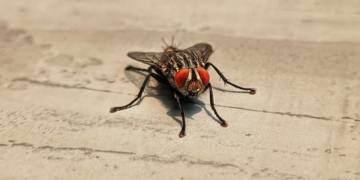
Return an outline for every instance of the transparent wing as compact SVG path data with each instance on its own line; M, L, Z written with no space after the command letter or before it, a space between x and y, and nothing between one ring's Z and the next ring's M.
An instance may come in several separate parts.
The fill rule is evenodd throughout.
M198 44L197 44L193 46L186 49L186 50L196 54L196 56L198 56L200 61L204 63L206 63L208 60L213 51L211 45L204 43L200 43Z
M143 63L153 66L158 66L162 63L162 59L163 53L161 52L156 53L154 52L129 52L128 55L131 58Z
M170 95L171 97L172 93L169 88L165 85L159 82L153 78L151 77L149 81L146 86L145 91L146 94L150 94L155 95L160 94L164 94L168 95L170 91ZM140 89L146 77L149 73L147 72L145 72L128 70L126 72L125 70L125 75L129 80L131 82L137 87Z

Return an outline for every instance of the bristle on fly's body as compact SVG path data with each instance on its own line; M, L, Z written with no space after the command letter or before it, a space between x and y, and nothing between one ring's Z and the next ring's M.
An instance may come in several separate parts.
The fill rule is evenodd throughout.
M177 47L175 43L174 45L174 37L173 35L171 45L168 45L162 37L162 40L166 46L164 49L164 52L169 52L173 51L174 52L179 51L178 47L180 44L180 42L178 46Z

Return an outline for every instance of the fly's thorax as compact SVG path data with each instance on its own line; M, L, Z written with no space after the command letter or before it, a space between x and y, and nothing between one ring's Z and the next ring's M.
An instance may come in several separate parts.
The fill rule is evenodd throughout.
M173 67L177 69L177 71L183 68L193 68L202 67L205 65L204 63L200 61L199 57L196 56L187 51L179 51L175 52L170 52L166 53L166 60L169 64L170 65L169 68L173 68Z

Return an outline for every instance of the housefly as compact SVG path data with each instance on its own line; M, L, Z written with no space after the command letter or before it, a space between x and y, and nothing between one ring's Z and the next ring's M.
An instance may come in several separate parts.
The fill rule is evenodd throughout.
M244 88L236 85L227 80L217 67L208 61L209 58L213 51L211 45L204 43L200 43L183 50L178 49L174 44L166 47L163 52L129 52L128 56L133 59L151 66L147 69L143 69L129 66L124 70L128 71L143 72L148 73L144 81L136 98L127 105L118 107L112 107L110 110L111 113L129 108L135 102L140 99L145 88L151 77L163 84L174 92L174 96L178 104L182 118L182 127L179 136L181 138L185 136L186 125L184 111L181 102L183 99L196 97L208 89L210 92L210 104L212 109L219 120L222 127L227 127L228 125L225 120L222 119L217 112L214 106L213 92L209 74L207 70L211 66L218 74L224 82L236 88L247 91L252 95L256 93L256 89L252 88Z

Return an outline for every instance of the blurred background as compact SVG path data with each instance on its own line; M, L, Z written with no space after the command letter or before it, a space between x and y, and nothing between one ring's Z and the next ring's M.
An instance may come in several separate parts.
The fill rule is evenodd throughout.
M122 1L108 0L13 0L0 0L0 179L213 179L360 179L360 72L360 0L337 1L333 0L275 0L271 1L237 0L192 0L177 1L153 0ZM211 109L208 93L183 104L187 121L187 137L178 139L181 116L172 93L145 93L139 103L129 109L113 114L108 113L110 107L125 105L137 96L139 89L135 82L125 75L124 70L128 65L144 68L148 67L126 56L129 51L161 52L164 45L161 38L170 43L173 35L181 50L198 43L204 42L212 45L214 52L209 59L233 82L240 86L258 89L255 96L237 92L234 88L224 85L214 70L209 70L217 111L230 125L222 129Z

